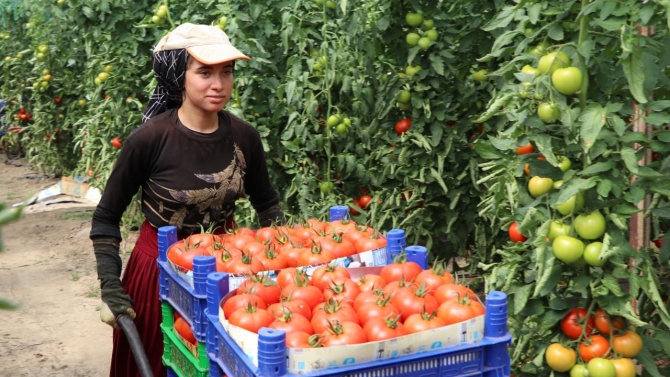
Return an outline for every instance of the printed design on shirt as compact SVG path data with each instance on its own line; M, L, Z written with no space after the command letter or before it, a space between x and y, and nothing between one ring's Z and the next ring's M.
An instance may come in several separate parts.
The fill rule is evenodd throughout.
M215 186L192 190L176 190L164 187L175 201L184 205L180 209L174 212L170 218L169 223L181 229L186 219L190 214L189 210L197 213L198 217L202 216L202 226L208 226L211 219L215 221L224 219L230 216L233 208L230 204L236 199L243 190L244 174L246 167L246 162L243 153L235 143L233 159L223 171L210 174L193 174L199 179Z

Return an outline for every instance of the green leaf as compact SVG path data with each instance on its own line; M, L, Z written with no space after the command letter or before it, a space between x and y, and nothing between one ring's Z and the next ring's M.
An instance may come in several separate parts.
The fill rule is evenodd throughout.
M638 15L639 13L640 20L642 21L642 25L640 26L646 26L649 22L655 13L655 6L652 4L647 4L643 5L640 9Z
M445 65L444 61L440 56L435 54L431 54L430 56L429 54L429 59L431 62L431 66L436 73L442 76L445 76L445 71L444 69Z
M603 197L607 197L611 191L613 183L609 180L605 179L598 183L597 189L597 193L601 196Z
M562 41L564 37L564 33L561 24L557 23L554 23L547 31L547 33L548 37L556 41Z
M512 139L502 139L494 137L490 137L489 140L491 144L495 148L498 150L503 151L509 151L514 149L517 145L517 141Z
M636 357L638 361L643 367L648 374L653 377L664 377L660 373L656 364L656 360L646 348L647 347L643 347Z
M511 289L509 293L513 296L514 310L514 314L518 314L526 305L528 301L532 287L532 285L515 286Z
M542 8L542 4L538 3L534 3L528 11L529 20L531 24L536 24L540 17Z
M578 45L577 50L580 55L584 57L587 62L588 62L590 58L595 47L595 42L591 40L587 40L582 43Z
M515 11L514 7L507 7L500 12L496 14L492 20L489 23L482 27L482 30L487 31L491 31L498 28L504 28L512 21L514 17Z
M623 147L620 153L623 161L626 167L630 172L634 174L638 173L639 168L638 161L635 151L631 148L627 147Z
M448 193L448 190L446 185L441 175L433 168L431 168L430 171L432 177L439 183L443 190L445 194Z
M492 144L488 143L477 143L475 147L475 151L478 155L484 159L488 159L491 160L504 158L504 155L494 148Z
M491 53L490 54L495 56L499 56L500 52L498 52L507 45L512 42L517 35L522 33L519 31L510 30L503 33L497 37L491 49Z
M431 123L431 144L433 147L437 147L442 141L442 136L444 131L444 127L439 123L434 121L432 125Z
M653 112L644 117L645 122L656 126L665 125L666 123L670 123L670 114L669 114L665 112Z
M624 120L617 116L615 116L608 120L608 121L618 136L623 136L626 130L626 124Z
M641 50L636 49L624 59L622 63L624 73L628 81L630 91L636 101L642 104L647 103L647 97L644 92L644 84L645 78L644 67Z
M19 308L19 305L8 300L4 298L0 297L0 310L15 310Z
M657 101L654 101L650 102L646 108L653 111L662 111L670 107L670 100L661 100Z
M626 19L622 18L611 18L607 20L601 20L597 19L593 21L603 28L608 31L617 31L621 29L622 27L626 26Z
M627 294L623 292L616 278L611 275L605 275L602 280L603 285L608 288L611 293L618 297L623 297Z
M599 173L609 171L614 168L614 161L609 160L605 162L598 162L594 164L589 166L580 172L578 174L585 176L596 175Z
M473 120L473 123L482 123L488 120L496 114L502 107L506 105L507 101L515 96L515 93L509 92L497 97L493 103L489 105L485 113L480 116L480 117Z
M579 118L581 125L580 134L582 138L582 146L587 153L591 149L601 130L605 123L606 117L605 109L599 103L592 103L585 108Z
M593 187L597 184L598 178L596 177L592 177L587 179L579 178L575 178L571 179L565 183L561 186L559 194L555 202L556 204L560 204L565 202L572 196L579 192L583 192Z

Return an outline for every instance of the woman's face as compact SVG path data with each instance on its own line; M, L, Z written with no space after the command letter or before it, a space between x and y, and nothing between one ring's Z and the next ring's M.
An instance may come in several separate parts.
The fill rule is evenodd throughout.
M196 60L192 60L187 66L186 74L184 84L184 99L181 107L200 112L218 112L225 106L230 99L233 86L233 80L234 62L227 62L214 65L208 65L201 63Z

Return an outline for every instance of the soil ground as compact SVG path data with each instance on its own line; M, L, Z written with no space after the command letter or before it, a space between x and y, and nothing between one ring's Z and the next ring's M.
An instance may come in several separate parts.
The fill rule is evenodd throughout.
M6 250L0 254L0 296L20 304L20 309L13 311L0 311L0 376L106 376L109 372L112 333L111 328L99 321L100 290L95 267L95 260L88 236L94 204L83 199L74 202L47 205L35 204L27 206L19 220L2 228ZM61 180L52 176L45 176L34 170L23 160L6 161L3 154L0 163L0 201L9 204L21 202ZM137 236L136 232L131 232L121 246L124 263L128 257Z

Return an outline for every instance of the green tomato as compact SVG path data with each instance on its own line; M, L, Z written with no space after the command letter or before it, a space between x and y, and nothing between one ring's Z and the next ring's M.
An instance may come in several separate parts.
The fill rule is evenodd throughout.
M343 123L339 123L335 128L336 132L341 135L346 134L347 130L347 126Z
M43 45L39 45L38 50L40 52L45 53L49 51L47 50L49 50L47 45L41 44Z
M323 68L322 64L318 61L317 61L312 65L313 70L317 71L321 71Z
M323 6L324 1L322 0L314 0L314 1L316 5L321 7L322 6Z
M606 227L606 222L604 216L599 211L595 211L589 214L581 214L575 218L574 223L575 230L580 237L589 240L598 239L604 235Z
M578 261L582 257L584 250L584 245L582 241L576 238L565 235L559 235L552 241L552 250L556 258L567 263L573 263Z
M552 83L556 89L556 90L565 95L570 95L574 94L580 90L583 82L582 74L581 70L575 67L568 67L566 68L559 68L554 71L551 76Z
M411 46L416 46L421 38L422 37L418 34L413 32L411 32L407 34L406 39L406 43Z
M558 180L553 183L553 188L555 189L559 189L563 184L564 183L563 180Z
M549 192L553 187L553 180L550 178L543 178L539 176L534 176L529 180L528 185L528 189L530 193L533 197L537 197L545 194Z
M407 13L405 18L408 25L413 27L417 27L421 25L424 19L423 20L423 15L419 13L414 13L411 12Z
M157 24L161 23L163 20L163 19L155 15L151 17L151 19L152 23Z
M157 9L156 14L156 16L160 18L165 18L167 15L167 7L164 6L166 5L162 5Z
M606 262L606 260L600 258L602 253L603 243L599 242L592 242L585 247L583 258L588 264L595 267L599 267L603 266Z
M521 72L529 75L539 75L539 70L529 65L525 65L522 69Z
M36 54L36 58L41 61L43 61L46 57L46 55L44 53L40 52ZM6 60L8 60L7 58Z
M533 97L537 100L540 101L544 98L543 94L538 92L539 93L535 93Z
M396 102L396 106L401 110L404 111L408 111L412 109L411 103L404 103Z
M485 69L481 69L472 74L472 78L476 81L477 81L481 82L486 80L488 71Z
M557 221L552 221L550 225L550 231L548 236L550 240L551 241L555 240L558 236L563 235L569 236L570 234L570 225L566 224L561 223L563 222Z
M396 96L396 101L400 103L406 103L410 102L411 98L411 93L407 90L401 90Z
M421 25L421 29L425 31L426 31L430 30L434 28L434 21L429 19L424 19Z
M327 194L331 193L333 191L334 185L333 183L328 181L329 182L324 181L319 184L320 190L322 193Z
M405 74L411 77L412 77L421 70L421 66L417 65L410 65L405 68Z
M351 124L351 119L347 117L345 117L342 121L342 122L346 127L350 127L352 123Z
M586 365L582 364L575 364L570 370L570 377L588 377L588 371Z
M587 364L587 370L590 377L616 377L616 369L614 365L610 360L602 358L595 358L590 360Z
M101 82L105 82L109 77L109 73L108 73L104 71L102 72L100 72L97 77Z
M544 102L546 103L541 103L538 107L537 113L541 120L542 120L546 123L555 123L560 117L560 111L555 103L548 103Z
M438 34L436 30L434 29L429 29L431 30L427 30L424 34L428 39L432 41L436 41L438 38Z
M580 211L583 207L584 203L584 199L582 193L577 193L569 198L563 203L555 205L555 208L563 215L569 215L576 212Z
M552 74L558 69L567 67L570 63L570 58L565 53L561 52L552 52L541 57L538 62L538 69L540 74L548 73Z
M571 165L571 162L569 158L565 156L560 156L558 165L559 169L563 172L565 172L570 169Z
M432 44L432 41L427 37L421 37L418 41L418 43L419 47L423 50L425 50L429 49Z
M327 120L327 125L331 127L335 127L336 126L340 123L340 119L338 115L332 114L334 115L330 115Z
M336 9L336 5L334 1L330 0L327 0L326 3L326 8L333 9L333 10Z

